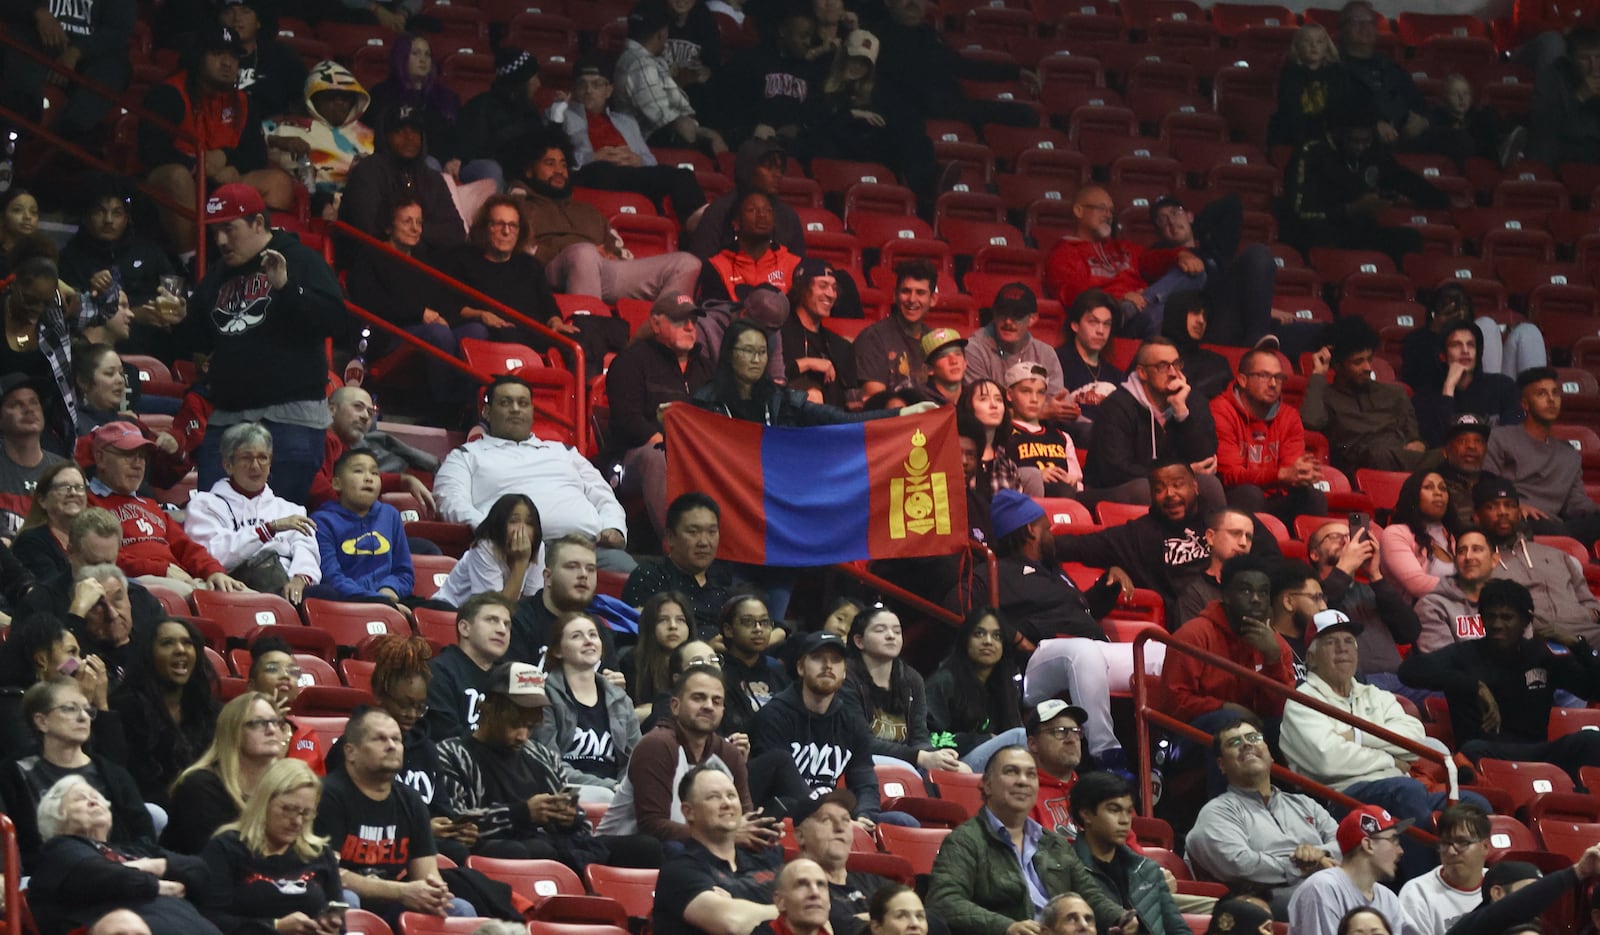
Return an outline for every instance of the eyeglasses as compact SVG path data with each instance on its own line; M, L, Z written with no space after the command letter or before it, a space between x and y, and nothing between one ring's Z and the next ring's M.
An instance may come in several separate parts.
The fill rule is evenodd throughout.
M48 710L52 712L63 712L72 717L84 716L93 721L96 717L99 711L91 705L70 703L54 706Z
M243 725L246 730L253 730L264 731L270 729L282 732L287 732L289 728L289 723L286 719L276 718L259 718L246 721Z
M765 347L753 347L735 346L732 350L735 354L752 359L760 359L768 357L770 351Z
M80 494L85 493L88 489L86 485L81 483L58 483L50 485L49 490L55 492L63 492L71 494Z
M274 803L273 808L285 817L301 820L310 820L315 816L316 812L315 808L310 808Z
M286 665L282 663L268 663L261 666L261 671L269 675L274 675L287 674L293 678L297 678L303 673L303 669L297 665Z
M487 223L487 227L494 229L509 230L515 230L520 229L520 223L513 221L491 221Z
M701 664L708 665L720 668L722 661L722 656L715 654L708 656L704 655L692 657L684 661L686 666L701 665Z
M1061 727L1046 728L1041 731L1042 734L1054 736L1057 740L1066 740L1073 737L1081 737L1084 733L1084 729L1077 726L1059 726Z
M1484 839L1479 838L1465 839L1447 839L1441 838L1438 843L1439 849L1443 851L1464 851L1483 842Z
M1294 592L1287 592L1289 597L1308 599L1315 603L1326 605L1327 601L1325 593L1320 591L1316 592L1298 591Z
M1147 364L1139 364L1140 368L1160 372L1182 372L1184 369L1184 362L1180 359L1176 359L1169 361L1160 361Z
M230 459L235 462L253 465L264 465L270 463L272 459L271 454L236 454Z
M1226 749L1236 749L1241 747L1246 744L1253 745L1261 744L1264 740L1263 734L1257 732L1234 736L1223 741L1222 746Z
M416 703L405 703L395 702L393 705L394 710L401 713L407 713L412 714L419 718L425 715L429 710L429 706L425 701Z
M773 620L769 617L758 618L740 617L735 620L737 625L754 629L772 629L774 625Z
M1255 372L1248 372L1243 375L1248 379L1266 381L1275 384L1281 385L1286 383L1287 379L1286 374L1257 371Z

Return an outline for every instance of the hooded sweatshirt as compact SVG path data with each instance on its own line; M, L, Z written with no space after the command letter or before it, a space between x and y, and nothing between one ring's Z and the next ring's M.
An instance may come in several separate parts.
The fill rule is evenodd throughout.
M207 550L189 538L181 525L154 501L138 495L115 492L97 478L89 483L89 505L106 509L116 516L122 528L122 540L115 564L129 577L148 575L166 577L170 565L176 565L191 576L203 579L225 570Z
M264 128L267 135L306 140L310 147L310 161L316 191L331 192L343 188L353 162L374 152L374 132L360 121L370 103L370 95L349 70L335 61L325 60L313 67L305 82L306 117L288 116L277 122L267 121ZM322 115L316 99L318 94L337 91L347 92L356 95L356 102L342 123L336 127Z
M1220 709L1225 702L1239 703L1267 719L1282 715L1284 699L1185 653L1173 653L1165 662L1161 679L1161 709L1177 719L1186 720ZM1281 635L1274 634L1279 646L1278 660L1268 664L1261 653L1238 636L1219 601L1209 606L1201 616L1185 623L1172 637L1175 641L1222 657L1289 687L1294 686L1294 653Z
M413 160L403 159L388 151L381 133L374 143L374 154L350 167L338 213L339 219L379 239L386 237L384 229L389 219L383 216L386 206L401 195L417 197L423 209L423 242L438 250L465 242L466 229L442 174L425 165L428 147L425 133L422 152Z
M1240 399L1237 387L1231 387L1212 400L1210 404L1217 440L1217 470L1222 483L1227 487L1249 484L1268 490L1282 489L1277 477L1281 466L1295 463L1305 452L1304 429L1297 410L1283 407L1281 400L1270 408L1264 418L1257 418Z
M702 259L708 259L735 242L731 223L736 214L740 193L754 189L755 172L761 161L771 153L784 151L774 140L750 139L740 147L736 157L734 173L735 189L719 197L707 205L698 226L688 240L687 251ZM806 256L803 226L796 211L780 199L773 199L774 220L773 241L798 257Z
M1202 346L1200 342L1190 337L1188 331L1188 316L1175 311L1162 318L1161 334L1173 342L1180 354L1185 376L1192 387L1191 400L1199 397L1208 402L1228 390L1233 381L1233 367L1224 356Z
M1084 470L1085 484L1091 488L1107 488L1148 476L1152 461L1176 457L1187 463L1204 460L1217 452L1217 439L1209 405L1191 392L1187 419L1177 420L1169 407L1155 408L1139 375L1135 373L1127 378L1119 389L1100 405L1095 422L1095 430Z
M1497 564L1492 577L1516 581L1526 586L1533 598L1535 619L1551 623L1566 633L1585 638L1594 644L1600 644L1600 625L1594 613L1600 610L1600 602L1589 589L1582 568L1576 560L1560 549L1534 542L1519 534L1508 543L1497 547Z
M1440 578L1435 591L1420 598L1414 607L1422 628L1414 647L1414 651L1431 652L1455 642L1483 638L1484 629L1477 601L1467 596L1456 575Z
M1143 517L1087 535L1057 537L1055 542L1056 558L1062 562L1078 562L1097 568L1119 567L1127 571L1136 587L1151 589L1160 593L1168 609L1168 628L1173 629L1183 621L1176 619L1177 593L1190 581L1202 575L1209 564L1211 551L1205 537L1204 523L1196 509L1189 518L1178 522L1170 521L1156 509ZM1271 537L1256 536L1256 542L1271 541Z
M122 237L114 241L105 241L92 236L87 224L80 225L77 232L61 250L59 264L60 279L82 292L88 291L90 278L97 272L114 268L120 275L122 289L128 296L130 304L137 307L155 299L161 276L174 272L164 250L155 242L135 234L131 222Z
M1117 237L1097 241L1080 238L1074 234L1061 239L1048 258L1046 267L1047 287L1063 305L1070 305L1082 291L1092 288L1100 289L1119 300L1128 293L1144 291L1148 285L1138 271L1143 249L1137 244Z
M826 713L814 714L804 704L801 684L795 683L783 690L756 714L752 732L752 752L758 756L770 750L784 750L789 753L802 779L816 796L837 788L841 779L856 796L858 806L853 816L876 820L880 810L880 799L872 756L870 731L858 706L847 703L839 692L832 695Z
M322 586L332 590L341 599L377 597L381 589L389 588L402 598L411 595L414 582L413 566L408 542L399 510L378 500L362 517L340 503L329 503L314 514L323 575Z
M196 492L188 504L184 530L228 569L234 568L262 551L274 554L289 576L304 575L313 585L322 578L315 538L295 529L274 533L270 528L270 522L284 517L305 515L304 508L276 495L269 486L252 495L240 492L227 477L219 480L210 491Z

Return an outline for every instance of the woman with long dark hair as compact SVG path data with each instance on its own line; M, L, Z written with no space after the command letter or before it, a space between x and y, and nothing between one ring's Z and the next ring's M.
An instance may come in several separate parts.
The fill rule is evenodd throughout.
M945 660L927 681L929 726L936 748L954 746L969 767L979 772L992 754L1005 746L1027 742L1021 724L1020 667L1015 646L1016 633L994 607L980 607L968 613Z
M922 676L900 658L904 645L901 623L896 613L879 605L857 613L852 623L847 641L851 654L847 664L846 698L858 705L868 725L874 757L901 761L919 768L968 771L954 748L934 749L928 727L928 699Z
M969 483L986 500L1001 489L1020 490L1032 496L1043 496L1042 481L1038 482L1039 490L1026 490L1018 463L1011 456L1009 442L1013 429L1012 414L1004 389L995 380L979 379L966 385L956 404L957 422L961 434L984 438L985 442L975 476Z
M1449 526L1449 491L1444 477L1436 470L1425 469L1412 473L1402 485L1391 520L1380 535L1380 564L1384 575L1395 581L1414 601L1436 590L1440 580L1455 573L1454 554L1454 537Z
M493 590L513 601L534 595L543 587L543 527L538 508L526 494L514 493L500 496L474 531L474 545L452 569L444 585L434 597L457 608L472 595Z
M125 758L125 749L120 744L122 730L119 716L109 710L109 682L104 662L95 656L84 656L76 637L57 614L35 612L19 617L9 629L6 641L0 645L0 747L13 756L24 756L37 750L36 734L21 712L20 702L25 692L35 684L59 677L71 677L95 709L105 731L117 739L109 746L101 744L98 752L110 754L119 761Z
M215 695L217 675L204 653L205 639L191 622L169 617L150 628L134 634L126 676L112 697L112 704L121 711L129 750L138 752L128 764L146 801L166 807L170 785L212 744L217 725L218 707Z
M653 595L641 609L639 620L639 638L637 644L622 651L619 657L619 663L626 679L627 694L634 699L636 715L642 722L651 716L654 699L672 686L668 672L672 653L697 631L691 602L686 595L671 590Z

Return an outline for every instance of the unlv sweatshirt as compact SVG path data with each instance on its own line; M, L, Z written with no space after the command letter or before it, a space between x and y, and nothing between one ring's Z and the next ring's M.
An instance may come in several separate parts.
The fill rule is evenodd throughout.
M98 479L90 482L89 505L108 509L122 525L122 540L116 564L129 577L148 575L166 577L170 565L176 565L192 576L202 579L226 570L210 553L187 536L182 525L173 520L159 504L147 498L115 492Z
M816 796L836 788L841 778L857 798L858 808L853 816L876 820L880 810L880 801L872 755L869 729L857 706L848 704L838 692L830 700L827 711L822 714L812 713L804 704L800 684L791 684L756 714L751 745L755 755L779 749L788 751L802 779Z

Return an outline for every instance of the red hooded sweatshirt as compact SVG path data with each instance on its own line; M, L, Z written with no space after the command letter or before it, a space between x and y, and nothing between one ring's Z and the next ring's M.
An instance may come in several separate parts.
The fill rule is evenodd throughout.
M1071 236L1061 239L1047 260L1047 278L1062 304L1070 305L1082 291L1092 288L1101 289L1118 299L1131 292L1141 292L1149 286L1138 271L1143 248L1133 242L1115 238L1099 241L1092 241Z
M1265 490L1283 489L1277 478L1280 468L1295 463L1305 452L1305 433L1298 411L1284 406L1281 401L1273 406L1265 419L1256 418L1238 397L1238 386L1232 385L1209 402L1217 435L1217 470L1223 485L1230 487L1245 484L1255 485Z
M1185 653L1169 651L1163 666L1161 685L1164 702L1159 708L1178 720L1190 721L1201 715L1220 709L1225 702L1233 702L1244 706L1263 718L1281 717L1285 699L1271 694L1259 684L1246 681ZM1175 641L1227 659L1245 668L1253 670L1289 688L1294 687L1293 652L1281 636L1274 636L1279 646L1279 658L1275 663L1267 664L1260 653L1235 633L1220 602L1212 602L1201 615L1183 624L1172 636Z

